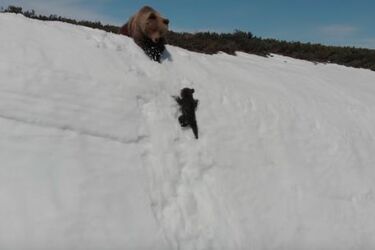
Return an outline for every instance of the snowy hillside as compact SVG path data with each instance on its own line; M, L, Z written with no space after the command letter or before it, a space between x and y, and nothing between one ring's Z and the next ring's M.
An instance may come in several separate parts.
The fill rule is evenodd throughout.
M162 64L151 62L129 38L86 28L55 22L42 22L11 14L0 14L0 250L47 249L161 249L375 249L375 72L313 63L277 56L266 58L241 53L236 57L223 54L211 56L189 52L175 47L168 47L169 54ZM182 87L193 87L200 102L197 113L201 139L195 140L190 130L181 130L177 121L177 106L172 98Z

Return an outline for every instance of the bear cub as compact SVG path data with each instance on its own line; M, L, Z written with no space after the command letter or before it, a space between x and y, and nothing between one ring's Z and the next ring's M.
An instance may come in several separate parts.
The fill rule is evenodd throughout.
M197 108L198 104L198 100L195 100L193 97L194 89L186 88L185 88L181 90L180 97L174 97L178 104L179 104L182 115L178 118L179 122L182 127L186 127L190 126L192 129L196 139L198 139L198 127L197 125L195 112Z
M137 45L141 47L144 51L151 59L155 61L160 62L160 58L163 53L165 49L166 40L165 38L168 32L169 20L161 16L161 14L152 8L148 6L143 6L135 15L131 17L127 23L120 28L119 33L130 37L134 40Z

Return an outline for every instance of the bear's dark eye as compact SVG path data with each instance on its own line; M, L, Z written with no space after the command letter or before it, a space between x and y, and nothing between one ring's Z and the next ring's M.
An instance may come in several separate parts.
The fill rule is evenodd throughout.
M165 19L163 20L164 24L168 25L170 21L168 20L170 19Z
M157 18L157 16L153 13L151 13L148 19L152 20Z

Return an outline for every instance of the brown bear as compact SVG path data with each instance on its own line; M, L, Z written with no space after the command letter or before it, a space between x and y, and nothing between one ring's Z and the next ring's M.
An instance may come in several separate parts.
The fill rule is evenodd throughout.
M135 15L131 17L127 23L120 28L119 33L133 38L136 44L140 46L150 58L156 61L160 62L160 56L164 51L166 42L165 37L168 31L169 20L161 16L161 14L152 8L148 6L143 6Z

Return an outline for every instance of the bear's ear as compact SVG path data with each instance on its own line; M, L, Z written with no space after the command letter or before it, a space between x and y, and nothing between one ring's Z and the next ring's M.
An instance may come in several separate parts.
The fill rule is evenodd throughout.
M195 91L194 89L191 89L191 90L192 95Z
M168 25L170 21L168 20L170 19L164 19L163 22L164 24Z
M155 13L151 13L148 18L149 20L153 20L157 18L156 14Z

